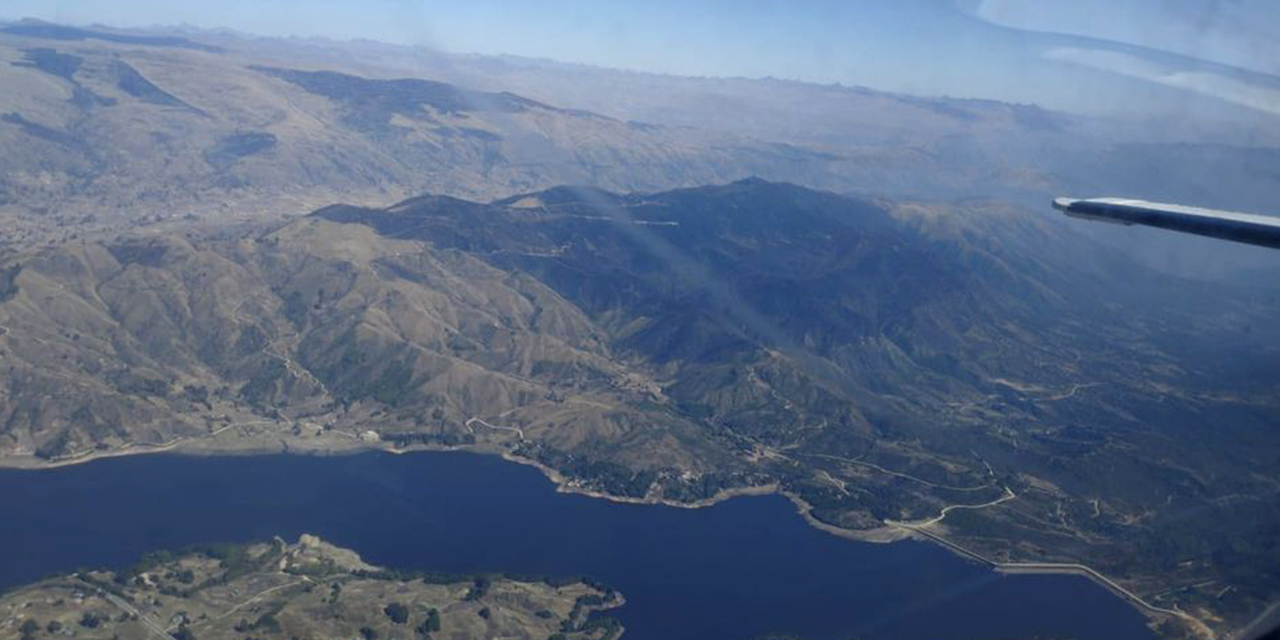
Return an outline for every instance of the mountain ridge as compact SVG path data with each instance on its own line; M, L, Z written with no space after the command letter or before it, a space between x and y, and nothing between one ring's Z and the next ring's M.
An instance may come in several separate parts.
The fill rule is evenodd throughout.
M5 461L125 450L135 443L206 442L218 448L341 450L361 442L397 447L462 447L532 461L577 490L629 499L693 504L737 491L783 490L809 506L816 523L856 531L879 530L888 522L927 523L930 532L1001 562L1085 562L1147 598L1172 581L1185 586L1229 578L1240 591L1224 601L1196 588L1159 596L1209 623L1220 616L1240 625L1277 586L1247 562L1209 562L1182 569L1161 566L1163 540L1253 558L1270 525L1266 515L1248 508L1275 489L1266 479L1278 380L1258 366L1277 357L1265 323L1275 304L1145 271L1026 212L989 203L969 209L863 200L753 178L725 185L622 195L562 186L483 203L424 195L383 208L334 205L284 223L208 236L151 235L38 249L4 261L10 292L0 307L7 394L0 398L0 447ZM1168 517L1144 512L1145 504L1174 495ZM1170 444L1197 438L1195 451Z

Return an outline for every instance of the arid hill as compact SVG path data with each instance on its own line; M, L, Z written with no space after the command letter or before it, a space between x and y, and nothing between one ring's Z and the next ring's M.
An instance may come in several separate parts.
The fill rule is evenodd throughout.
M268 229L217 235L138 235L107 242L69 242L16 255L0 265L1 453L11 464L185 443L234 441L252 423L289 447L312 436L396 447L463 446L534 460L569 487L628 499L693 503L734 489L777 487L799 498L817 522L851 531L922 529L999 562L1082 562L1161 607L1178 607L1217 629L1242 624L1280 589L1263 559L1273 546L1277 401L1276 301L1249 290L1195 284L1155 274L1026 212L989 202L950 207L863 201L761 180L630 196L566 186L484 204L440 196L420 196L384 209L337 205Z

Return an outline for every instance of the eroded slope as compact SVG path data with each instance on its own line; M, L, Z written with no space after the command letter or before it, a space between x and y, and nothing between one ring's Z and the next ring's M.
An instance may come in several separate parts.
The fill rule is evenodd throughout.
M1162 608L1179 607L1219 629L1241 624L1275 596L1278 582L1263 560L1274 542L1278 409L1274 299L1157 276L1016 209L985 203L948 207L868 202L752 179L724 186L629 196L563 187L487 204L426 195L383 210L337 205L272 230L231 238L142 237L110 243L70 243L6 260L0 320L6 377L1 444L8 460L60 460L147 444L334 450L381 442L390 446L467 446L537 462L568 486L621 498L692 503L732 490L780 488L804 501L817 521L846 530L926 531L1000 562L1083 562Z

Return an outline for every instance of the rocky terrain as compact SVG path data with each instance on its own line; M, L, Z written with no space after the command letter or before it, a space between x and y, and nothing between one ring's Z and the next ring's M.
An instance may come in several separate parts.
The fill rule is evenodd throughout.
M351 446L472 447L540 464L569 488L625 499L695 503L737 490L784 490L805 504L816 523L853 532L923 529L999 562L1086 563L1161 607L1179 607L1211 625L1238 625L1274 595L1278 583L1260 567L1274 523L1263 506L1275 498L1276 402L1275 299L1162 277L1034 217L991 203L954 208L866 201L751 179L723 186L624 196L580 188L557 188L484 204L438 196L417 197L384 209L337 205L270 229L195 237L150 235L32 250L5 260L0 346L5 378L0 449L8 462L59 461L183 442L225 442L266 432Z

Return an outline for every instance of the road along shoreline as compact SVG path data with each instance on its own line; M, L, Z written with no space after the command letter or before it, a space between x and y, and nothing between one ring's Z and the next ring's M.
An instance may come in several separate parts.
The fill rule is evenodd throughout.
M499 445L414 445L398 447L386 442L366 442L349 433L332 431L321 440L284 435L275 436L272 443L217 442L210 436L179 438L166 443L130 445L119 449L92 452L55 460L46 460L31 456L0 456L0 468L37 471L88 463L100 459L159 453L205 456L260 455L286 453L295 455L336 456L378 451L395 454L456 451L498 456L507 461L535 468L551 481L557 492L580 495L619 503L657 505L686 509L705 508L741 496L782 495L792 502L797 512L809 525L832 535L855 541L881 544L911 539L935 543L962 557L1007 574L1056 574L1084 576L1119 596L1154 623L1171 619L1184 623L1196 637L1212 640L1219 636L1202 621L1182 611L1152 605L1103 574L1085 565L1070 563L1003 563L966 548L926 528L934 523L921 525L887 520L882 527L865 530L846 529L820 521L812 515L812 507L799 496L775 484L724 489L709 497L689 502L672 501L658 496L633 497L613 495L577 485L573 479L540 462L520 456Z

